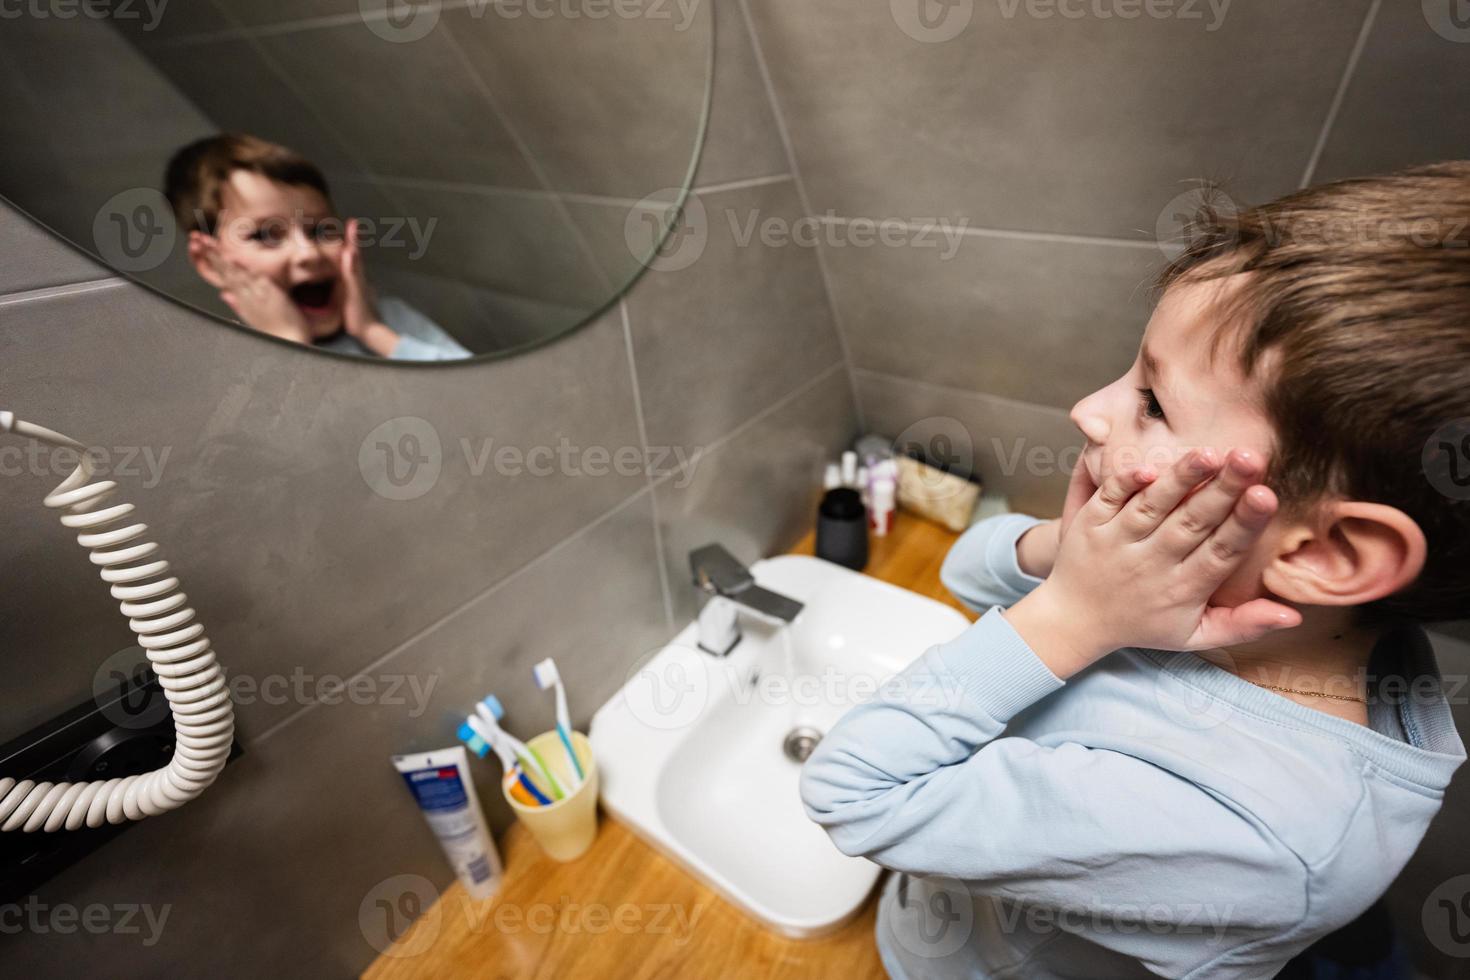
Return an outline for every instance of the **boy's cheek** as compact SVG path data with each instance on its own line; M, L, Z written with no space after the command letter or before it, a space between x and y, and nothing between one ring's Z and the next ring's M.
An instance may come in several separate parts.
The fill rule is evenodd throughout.
M1260 550L1259 541L1257 546L1221 585L1211 597L1210 604L1228 607L1238 606L1250 600L1266 596L1267 592L1263 585L1262 574L1270 556Z

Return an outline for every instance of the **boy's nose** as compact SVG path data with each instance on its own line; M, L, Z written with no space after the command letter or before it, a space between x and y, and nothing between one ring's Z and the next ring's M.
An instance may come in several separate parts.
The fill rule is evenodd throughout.
M315 264L326 261L326 256L319 241L298 229L292 234L292 257L294 261L304 264Z
M1105 415L1101 410L1097 392L1075 404L1068 416L1090 442L1097 445L1105 445L1109 432L1109 426Z

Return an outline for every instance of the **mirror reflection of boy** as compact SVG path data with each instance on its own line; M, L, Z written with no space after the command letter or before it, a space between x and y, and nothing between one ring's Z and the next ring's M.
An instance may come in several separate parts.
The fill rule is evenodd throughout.
M198 273L247 326L275 337L340 352L402 360L428 361L466 358L473 355L429 319L396 297L375 298L363 272L356 219L341 220L333 207L324 175L313 163L285 147L245 134L221 134L193 142L176 152L166 168L165 191L181 229L187 232L189 259Z

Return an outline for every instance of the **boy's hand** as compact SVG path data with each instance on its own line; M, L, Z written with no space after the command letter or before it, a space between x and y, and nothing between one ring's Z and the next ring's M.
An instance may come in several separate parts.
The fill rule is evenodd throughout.
M220 297L240 318L246 325L260 332L301 344L311 344L311 334L307 319L285 291L267 277L252 272L220 254L217 240L201 235L201 245L205 258L221 280Z
M344 245L341 252L339 274L344 289L343 328L348 334L379 355L388 357L397 345L398 334L382 322L374 305L372 291L363 270L359 245L359 221L354 218L348 220Z
M1188 455L1157 478L1149 466L1137 467L1110 477L1079 511L1061 541L1051 576L1003 615L1058 676L1066 677L1115 649L1127 646L1172 650L1199 650L1246 642L1275 630L1299 625L1301 615L1289 606L1261 597L1234 607L1209 606L1208 600L1242 560L1276 511L1277 499L1268 487L1254 482L1262 470L1255 455L1236 449L1222 468L1208 449ZM1192 496L1190 490L1213 474Z
M1059 547L1060 520L1052 519L1033 526L1023 533L1016 543L1017 564L1022 572L1043 579L1051 574Z

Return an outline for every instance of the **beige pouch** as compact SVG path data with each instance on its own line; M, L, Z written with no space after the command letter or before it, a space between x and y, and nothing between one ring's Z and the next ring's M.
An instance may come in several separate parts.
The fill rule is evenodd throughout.
M951 473L947 473L913 458L901 455L896 457L898 469L897 502L904 509L938 523L955 532L966 530L982 489L981 485Z

